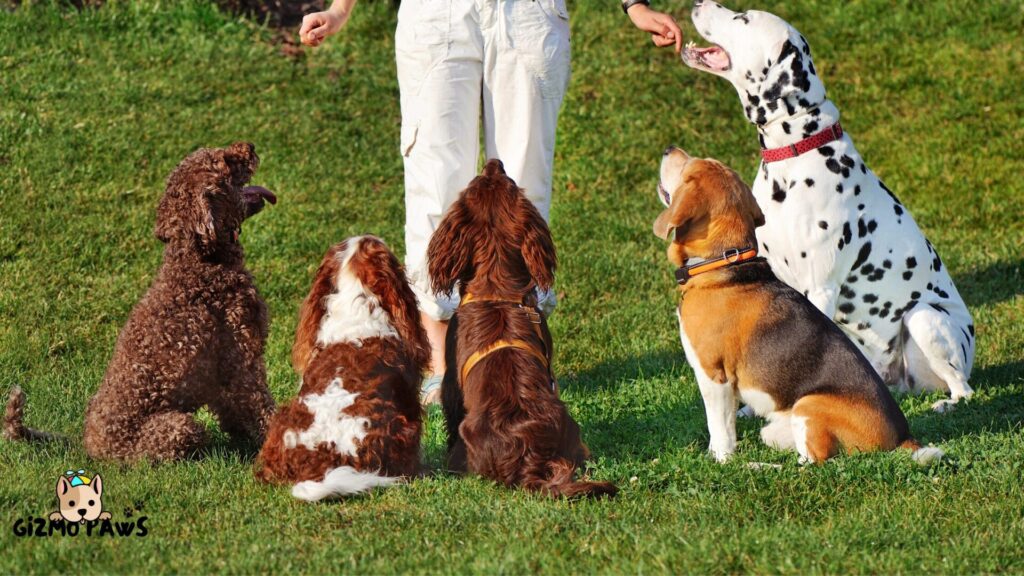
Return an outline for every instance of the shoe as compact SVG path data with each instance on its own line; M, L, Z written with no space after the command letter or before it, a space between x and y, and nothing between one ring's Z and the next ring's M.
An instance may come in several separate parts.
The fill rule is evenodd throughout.
M441 387L443 375L431 375L423 379L420 393L422 405L427 406L433 404L440 404L441 400Z

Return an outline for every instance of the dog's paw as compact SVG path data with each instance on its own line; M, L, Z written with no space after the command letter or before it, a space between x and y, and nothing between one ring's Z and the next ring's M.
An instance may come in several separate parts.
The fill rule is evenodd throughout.
M951 412L956 408L959 402L959 399L948 399L942 400L933 403L931 407L934 412L942 414Z

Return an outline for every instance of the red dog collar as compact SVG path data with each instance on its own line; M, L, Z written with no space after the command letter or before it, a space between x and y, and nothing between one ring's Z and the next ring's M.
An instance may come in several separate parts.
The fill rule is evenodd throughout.
M843 132L841 125L837 122L831 126L809 137L788 146L771 149L762 149L761 153L764 163L771 163L793 158L842 138Z

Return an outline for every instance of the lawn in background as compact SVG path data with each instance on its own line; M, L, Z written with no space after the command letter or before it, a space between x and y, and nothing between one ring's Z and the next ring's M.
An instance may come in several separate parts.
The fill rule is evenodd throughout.
M340 503L300 504L283 488L262 486L251 477L252 450L234 448L212 423L213 445L202 459L177 464L125 466L88 460L80 444L83 410L101 380L119 328L152 279L162 251L152 232L155 206L167 175L190 150L244 139L256 143L263 163L253 182L276 190L281 201L247 224L242 235L249 265L272 314L266 358L271 389L279 401L292 396L298 384L287 359L299 305L325 248L349 235L373 232L404 253L402 180L391 2L360 2L347 30L313 53L294 49L275 31L196 1L148 1L78 11L43 2L0 13L0 396L17 384L28 392L28 424L68 435L69 445L0 444L0 572L557 572L1024 572L1024 326L1024 128L1022 2L765 1L732 6L772 10L795 24L810 41L818 70L867 162L901 198L943 257L976 320L978 341L973 401L944 417L928 410L938 396L898 398L918 439L941 445L953 458L932 470L915 467L905 453L857 455L810 467L760 444L757 421L740 422L738 455L724 466L709 459L703 405L677 339L671 268L649 226L661 208L654 192L661 150L670 143L722 160L750 179L757 167L757 140L730 85L690 70L634 30L613 1L572 3L573 77L560 119L552 227L559 254L560 307L551 320L562 394L594 454L591 476L616 482L623 491L613 501L565 503L498 488L482 480L453 478L440 471L405 486ZM116 518L148 516L146 538L17 538L11 529L18 518L42 517L56 509L53 487L61 471L82 466L103 473L106 505ZM432 408L423 450L432 469L440 469L444 439L441 413ZM693 38L686 1L663 2ZM750 461L779 463L782 469L749 470Z

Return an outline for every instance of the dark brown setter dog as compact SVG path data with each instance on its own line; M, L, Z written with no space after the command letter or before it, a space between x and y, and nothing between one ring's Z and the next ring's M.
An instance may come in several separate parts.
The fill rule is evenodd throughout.
M429 343L419 320L416 298L397 259L380 239L368 236L347 239L326 253L302 308L293 349L293 365L302 376L300 394L275 415L256 464L256 476L264 481L294 484L292 495L308 501L363 492L377 486L386 486L419 473L422 414L418 393L420 380L429 358Z
M447 212L428 247L429 272L434 290L450 295L458 282L462 304L450 322L446 340L446 372L442 386L442 399L449 438L448 455L450 470L473 472L510 487L517 486L559 497L614 495L618 491L611 483L574 480L575 472L589 456L577 426L560 399L549 367L553 343L545 320L536 308L536 289L551 289L556 265L555 249L546 223L513 180L506 176L500 160L489 160L482 175L474 179Z

